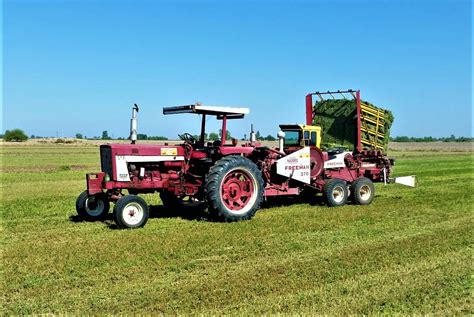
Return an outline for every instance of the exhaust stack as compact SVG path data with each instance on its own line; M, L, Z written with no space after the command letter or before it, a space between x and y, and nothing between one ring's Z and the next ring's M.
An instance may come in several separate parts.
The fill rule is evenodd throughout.
M134 106L132 109L132 116L130 124L130 134L129 139L130 139L132 144L135 144L137 139L137 120L136 115L139 110L139 108L137 104L134 104Z
M256 135L253 128L253 124L251 124L250 140L251 143L252 141L252 143L256 141Z
M284 148L284 144L285 132L281 131L279 131L277 135L279 140L279 151L283 153L284 153L283 148Z

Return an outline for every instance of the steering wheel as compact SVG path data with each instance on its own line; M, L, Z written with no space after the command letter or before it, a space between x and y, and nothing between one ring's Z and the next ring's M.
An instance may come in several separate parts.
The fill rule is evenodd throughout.
M197 142L197 141L194 137L194 136L189 133L185 133L181 135L178 135L178 137L182 140L186 142L192 143L193 144Z

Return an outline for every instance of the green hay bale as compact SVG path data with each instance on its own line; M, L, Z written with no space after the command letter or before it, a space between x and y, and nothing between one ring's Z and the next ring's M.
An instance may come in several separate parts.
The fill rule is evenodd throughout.
M336 146L345 148L352 150L356 147L357 141L357 109L355 100L337 99L330 99L316 102L313 108L314 114L314 124L322 127L322 148L325 149ZM383 137L376 140L376 143L387 150L390 133L390 129L394 119L393 114L389 111L375 106L365 101L360 101L364 104L375 109L380 109L384 111L384 125L379 128L379 132L383 133ZM374 138L372 134L362 131L360 139L373 141ZM375 124L365 121L367 128L374 131L376 127ZM364 148L368 147L363 145Z

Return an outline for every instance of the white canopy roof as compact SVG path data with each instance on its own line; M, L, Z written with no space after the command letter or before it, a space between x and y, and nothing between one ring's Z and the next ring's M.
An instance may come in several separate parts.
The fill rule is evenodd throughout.
M214 115L218 116L219 119L225 116L229 119L243 118L245 114L249 114L249 108L234 107L212 106L205 106L197 102L196 104L163 108L163 114L166 115L170 114L191 113Z

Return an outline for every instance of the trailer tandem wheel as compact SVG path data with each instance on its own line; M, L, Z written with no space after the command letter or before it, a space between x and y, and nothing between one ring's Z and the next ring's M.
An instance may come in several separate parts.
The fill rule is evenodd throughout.
M77 198L76 203L76 210L79 216L83 219L89 221L103 220L107 215L109 211L110 207L110 203L105 195L101 193L94 195L89 195L87 190L80 194Z
M348 191L346 182L340 179L329 179L325 184L323 190L323 195L326 202L328 206L333 207L345 205L347 201L348 197Z
M375 188L373 182L369 179L365 177L357 179L353 182L352 187L352 191L351 195L354 203L361 205L367 205L371 203L375 195Z
M227 156L216 162L209 172L206 181L206 193L210 212L214 214L218 219L225 221L233 221L246 220L252 218L257 210L258 210L263 199L264 182L260 171L256 165L248 159L240 156Z

